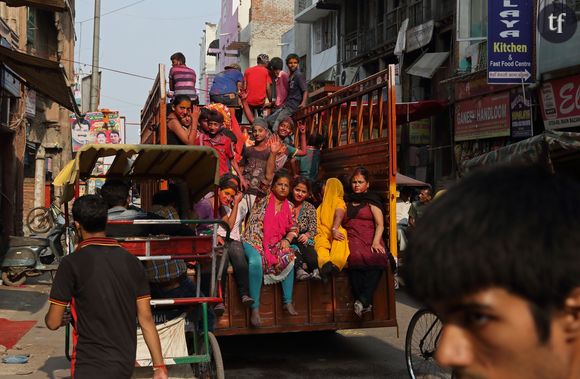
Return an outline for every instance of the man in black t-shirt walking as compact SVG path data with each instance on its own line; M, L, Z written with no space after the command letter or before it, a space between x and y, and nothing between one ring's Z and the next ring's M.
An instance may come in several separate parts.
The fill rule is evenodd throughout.
M71 378L130 378L135 364L137 339L136 335L137 319L143 332L144 339L150 351L153 363L154 379L167 379L167 372L163 360L159 338L151 315L149 285L142 265L138 259L127 252L114 239L106 238L105 231L107 220L107 205L101 197L93 195L85 195L76 200L72 209L75 224L82 240L74 253L63 258L55 277L49 299L50 307L45 317L45 323L49 329L55 330L66 323L65 309L69 304L74 327L73 334L73 352L71 366Z

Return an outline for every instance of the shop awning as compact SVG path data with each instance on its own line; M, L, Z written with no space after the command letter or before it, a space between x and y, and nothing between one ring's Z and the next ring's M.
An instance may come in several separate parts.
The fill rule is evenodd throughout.
M578 175L577 167L580 162L580 133L553 131L546 131L541 134L527 139L501 148L476 157L466 161L460 167L462 173L467 173L481 167L502 164L539 164L552 170L557 166L568 167L576 175Z
M23 53L0 46L0 62L21 78L27 86L37 91L66 108L80 115L80 112L76 104L72 90L68 84L64 68L57 62L41 58L31 55Z
M207 52L207 55L212 56L216 56L218 55L220 51L219 46L219 39L215 39L209 44Z
M397 172L396 177L396 184L402 186L424 187L431 187L430 184L426 183L405 175L401 174Z
M411 67L406 70L407 74L426 78L431 79L435 73L440 67L447 59L449 55L449 52L437 52L435 53L425 53L411 65Z
M248 42L238 41L233 41L225 48L228 50L236 51L248 49L250 45Z
M448 106L448 100L422 100L413 102L399 103L396 104L396 109L397 125L402 124L438 115L440 113Z
M65 11L67 6L65 0L3 0L8 6L13 7L27 6L37 8L43 9L60 12Z

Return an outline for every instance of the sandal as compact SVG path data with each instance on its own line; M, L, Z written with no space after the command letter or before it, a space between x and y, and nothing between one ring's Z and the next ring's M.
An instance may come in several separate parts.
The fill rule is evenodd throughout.
M241 299L243 305L249 307L254 304L254 299L247 295L243 295Z
M216 305L215 305L213 310L216 317L220 317L224 314L225 310L225 306L224 303L220 303Z
M296 278L298 281L302 281L306 280L310 278L310 274L307 273L304 269L300 268L296 270Z

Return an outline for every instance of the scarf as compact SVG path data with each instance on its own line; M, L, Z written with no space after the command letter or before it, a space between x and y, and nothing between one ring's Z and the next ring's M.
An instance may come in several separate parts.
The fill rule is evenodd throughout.
M293 226L292 214L288 200L285 199L278 213L276 213L276 198L272 193L267 204L264 218L263 241L264 259L268 266L274 266L278 264L278 257L270 250L274 247L284 238L287 232Z
M324 233L328 235L330 240L332 226L334 218L335 210L338 208L346 209L345 203L343 199L344 191L342 184L337 178L329 178L326 183L322 202L317 210L318 216L318 228Z
M368 191L363 193L353 193L346 196L346 200L350 203L358 203L362 205L367 205L365 204L373 205L377 207L382 211L384 216L386 210L384 202L382 198L379 194L375 192ZM350 219L355 218L360 208L361 207L357 207L349 206L347 209L347 217Z

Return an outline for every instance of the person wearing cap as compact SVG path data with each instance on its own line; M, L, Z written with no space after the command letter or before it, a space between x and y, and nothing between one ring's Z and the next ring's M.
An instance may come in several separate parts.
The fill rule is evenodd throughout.
M261 118L263 114L263 109L267 97L270 102L272 99L271 87L272 81L268 67L269 61L269 56L265 54L260 54L257 58L257 65L246 69L244 76L244 89L246 93L245 100L253 114L258 114Z
M241 122L242 111L240 107L239 93L243 85L244 77L241 72L240 64L232 63L225 66L224 70L215 76L210 91L210 98L211 102L224 104L225 106L235 108L236 110L236 118L238 122Z

